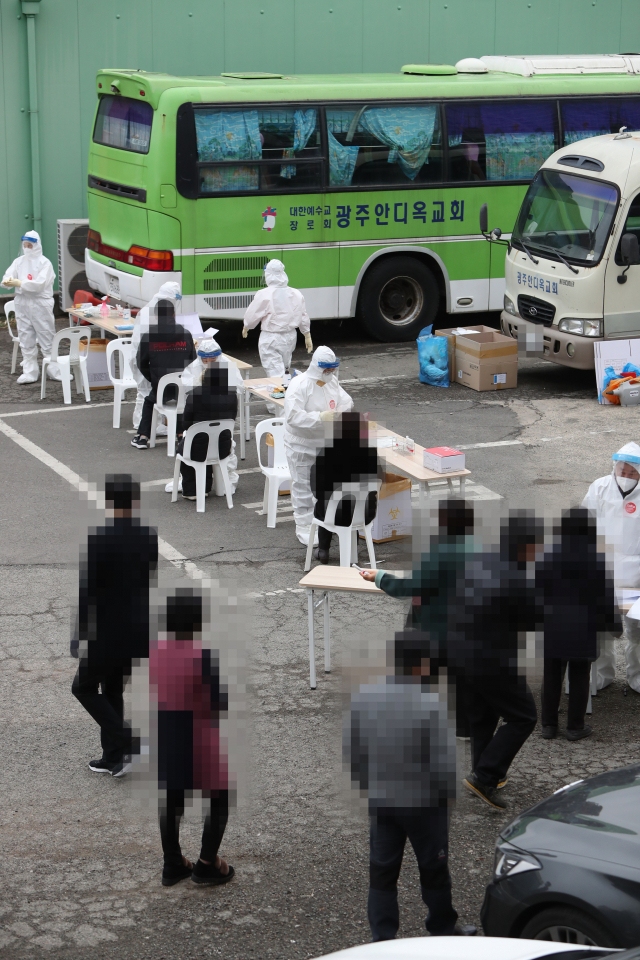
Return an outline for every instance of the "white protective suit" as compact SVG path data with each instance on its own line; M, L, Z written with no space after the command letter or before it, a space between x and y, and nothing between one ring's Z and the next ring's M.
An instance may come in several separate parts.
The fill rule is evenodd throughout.
M581 505L591 510L596 518L598 532L613 550L614 578L617 598L621 601L623 589L640 589L640 482L624 497L620 489L614 472L616 462L623 461L631 464L640 472L640 446L632 441L622 447L614 457L614 467L610 475L597 479L590 487ZM628 683L636 692L640 692L640 622L625 616L623 620L623 631L622 638L626 641L625 650ZM598 690L606 687L615 677L616 661L614 640L606 640L603 645L602 653L596 662Z
M198 355L194 361L186 367L182 375L182 382L185 388L186 396L197 386L201 385L204 374L207 368L201 358L200 352L204 350L206 355L213 356L220 351L219 358L214 361L228 370L228 383L230 387L235 387L238 393L238 405L243 401L243 381L236 364L221 356L221 350L215 339L207 339L199 342L198 349ZM239 480L239 476L237 472L236 442L232 439L231 452L228 462L228 470L232 491L235 494ZM225 492L219 476L219 469L214 470L215 491L217 496L224 496ZM165 488L168 492L172 492L172 483Z
M23 255L16 258L4 274L2 283L9 278L21 280L21 286L14 286L15 315L23 360L21 364L23 371L17 383L30 383L39 379L38 344L44 356L50 356L55 329L53 289L55 274L52 264L43 254L39 233L30 229L23 239L30 239L34 244L33 249L23 249ZM48 378L56 380L61 380L60 370L58 364L50 364L47 370Z
M290 367L293 353L297 342L297 328L305 337L309 353L312 349L310 334L310 319L307 313L304 298L299 290L288 287L288 278L281 261L274 259L267 263L264 271L267 287L256 293L244 316L244 330L252 329L261 324L261 330L258 346L261 364L268 377L283 377ZM268 410L273 414L278 412L275 405L267 403Z
M310 484L310 469L325 441L326 429L320 414L329 411L336 413L349 412L353 407L353 400L339 385L337 373L320 368L319 363L336 362L336 356L330 348L323 346L315 350L309 368L305 373L293 378L286 392L284 408L285 424L284 440L291 481L291 498L296 526L296 536L301 543L308 544L313 513L314 501Z
M144 400L151 390L151 385L138 369L136 361L137 352L142 336L149 330L151 322L155 320L155 310L157 302L162 299L180 301L182 297L180 284L172 280L161 285L158 291L154 296L138 313L134 321L134 329L132 333L133 357L131 363L131 369L138 386L136 401L133 414L133 427L137 430L140 422ZM176 310L176 323L180 321ZM160 434L164 433L161 429Z

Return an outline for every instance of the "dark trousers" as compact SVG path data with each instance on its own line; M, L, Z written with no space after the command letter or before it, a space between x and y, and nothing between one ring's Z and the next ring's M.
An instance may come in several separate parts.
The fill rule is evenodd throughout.
M422 897L429 911L425 923L427 931L432 935L453 935L457 914L452 905L450 876L448 869L448 812L446 808L423 809L407 815L398 813L372 816L370 826L370 884L368 900L368 917L374 942L395 939L399 926L399 915L397 895L397 883L402 863L406 840L410 841L418 862Z
M510 764L535 727L537 720L537 711L531 691L522 677L506 675L501 677L481 677L465 681L465 696L467 715L469 719L474 773L485 786L493 788L506 777ZM505 722L496 730L500 717Z
M145 398L138 430L138 432L141 436L149 438L151 429L153 410L156 399L157 384L151 386L150 392ZM178 398L177 387L173 385L169 385L164 391L163 398L163 404Z
M591 662L585 659L567 661L555 658L545 658L542 691L542 726L558 726L558 712L565 670L568 666L569 676L569 696L567 730L580 730L584 728L585 714L588 702Z
M347 526L351 524L355 508L355 498L346 495L338 504L335 515L335 525L340 526ZM368 495L365 507L365 523L369 523L375 518L377 507L377 494L373 491ZM318 544L320 549L328 550L332 540L332 533L324 528L318 527ZM325 518L329 497L325 499L318 499L314 509L314 516L321 520Z
M166 794L166 802L161 802L159 819L161 838L165 864L178 866L183 863L179 838L180 820L184 813L185 799L185 790L169 789ZM228 791L220 791L208 800L209 808L206 814L201 843L200 859L214 864L224 833L228 817Z
M125 754L130 754L132 749L132 737L131 730L124 722L124 702L123 697L124 687L131 674L131 661L95 664L87 659L81 661L72 685L72 693L101 728L102 759L109 764L119 763Z

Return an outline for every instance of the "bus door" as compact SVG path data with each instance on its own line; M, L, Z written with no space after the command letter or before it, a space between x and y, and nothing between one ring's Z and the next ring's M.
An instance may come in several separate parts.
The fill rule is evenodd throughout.
M605 277L604 314L604 329L605 337L617 338L640 337L640 264L630 266L627 270L621 259L621 238L626 233L635 233L640 243L640 192L632 199L627 211L623 228L619 233L614 255L609 257ZM622 284L618 279L624 273L626 280Z

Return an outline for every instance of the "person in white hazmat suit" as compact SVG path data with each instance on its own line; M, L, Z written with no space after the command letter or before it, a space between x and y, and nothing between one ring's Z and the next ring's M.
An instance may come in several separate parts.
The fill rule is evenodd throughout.
M640 445L630 441L613 455L613 468L610 475L597 479L590 487L581 505L591 510L596 518L598 532L613 551L614 580L618 602L622 602L622 589L640 590ZM623 634L627 671L627 681L634 691L640 692L640 621L623 615ZM596 662L598 690L604 688L614 679L616 664L614 639L604 641L601 654Z
M284 407L285 425L284 440L291 481L291 497L296 527L296 536L301 543L308 545L315 501L311 491L310 470L326 439L326 422L334 419L337 414L352 411L354 401L339 385L337 373L339 362L332 350L324 345L316 349L306 372L293 378L286 392Z
M308 354L314 350L310 332L310 319L307 313L304 298L300 291L289 286L283 263L274 258L265 265L264 272L267 287L257 292L245 313L242 335L246 339L248 330L262 324L258 346L261 364L268 377L283 377L289 370L297 339L297 328L304 336ZM267 407L272 415L278 412L275 405L267 403Z
M140 421L145 397L150 393L151 385L137 368L136 357L142 336L149 331L150 325L156 318L157 310L156 306L159 300L172 300L178 302L182 299L180 283L173 281L163 283L158 291L146 305L140 309L134 322L134 329L131 335L133 350L131 365L132 374L138 386L136 400L133 415L133 426L137 431ZM158 424L157 435L162 436L168 434L164 421Z
M40 237L36 231L30 230L22 238L22 255L15 259L3 276L2 285L7 288L14 288L15 314L19 340L23 358L21 365L23 370L17 381L21 385L39 380L38 343L44 356L50 356L55 329L53 289L55 274L52 264L43 254ZM50 364L47 368L48 379L61 380L59 364Z
M200 340L197 349L197 358L185 368L181 378L187 394L196 387L201 385L205 371L210 366L215 364L226 367L228 371L228 383L230 388L235 388L238 392L238 403L242 402L242 396L240 392L244 390L242 378L236 364L222 356L222 350L213 338ZM232 491L235 494L239 480L239 476L237 472L236 442L232 439L230 456L228 460L228 470ZM173 493L173 480L165 486L165 492ZM180 477L179 490L182 490L182 482Z

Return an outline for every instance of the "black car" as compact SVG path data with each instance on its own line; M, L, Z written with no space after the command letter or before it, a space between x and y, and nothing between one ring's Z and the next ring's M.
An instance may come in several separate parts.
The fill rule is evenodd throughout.
M624 948L640 945L640 763L569 785L516 818L500 834L496 847L494 878L487 888L481 913L483 929L487 936L553 940L568 943Z

